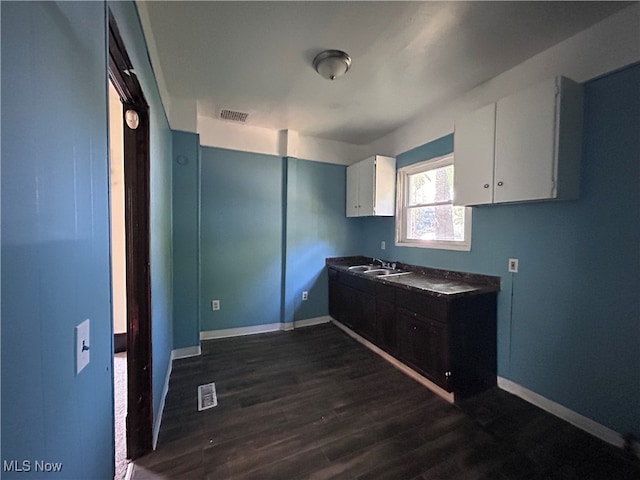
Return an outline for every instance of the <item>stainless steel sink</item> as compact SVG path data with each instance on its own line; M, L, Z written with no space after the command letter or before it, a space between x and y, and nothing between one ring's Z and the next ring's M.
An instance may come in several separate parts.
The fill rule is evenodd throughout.
M354 266L348 267L348 270L361 273L369 271L376 269L376 266L372 265L356 265L358 266Z
M380 268L375 269L371 269L363 272L367 275L388 277L389 276L397 276L410 274L410 272L394 269Z
M382 277L406 275L412 272L405 271L396 269L386 268L382 268L377 265L357 265L348 267L348 270L353 272L362 273L373 276L378 276Z

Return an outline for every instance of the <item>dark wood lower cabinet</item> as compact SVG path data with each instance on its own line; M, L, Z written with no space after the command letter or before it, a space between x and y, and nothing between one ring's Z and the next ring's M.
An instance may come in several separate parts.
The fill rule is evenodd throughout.
M377 334L375 343L384 350L392 355L396 355L397 351L397 325L395 311L395 304L386 300L376 298L376 309L375 313L377 322Z
M331 316L420 373L448 392L453 392L457 400L486 389L496 384L496 292L471 296L439 297L423 292L381 283L345 272L329 269L329 309Z
M377 336L377 326L376 303L375 296L364 292L359 292L357 299L354 303L357 305L358 312L360 316L359 321L360 319L359 333L364 337L372 342L376 342Z
M447 328L447 324L441 323L405 309L398 307L396 317L397 325L399 332L398 336L399 342L398 355L400 359L414 368L444 389L450 392L449 383L450 373L449 350L449 344Z

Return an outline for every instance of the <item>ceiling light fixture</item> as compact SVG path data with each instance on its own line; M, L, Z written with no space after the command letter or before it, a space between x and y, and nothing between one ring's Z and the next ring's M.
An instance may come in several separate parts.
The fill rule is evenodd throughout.
M316 71L323 77L329 80L334 80L345 74L349 69L351 65L351 59L348 54L340 50L328 50L321 52L314 58L313 65Z

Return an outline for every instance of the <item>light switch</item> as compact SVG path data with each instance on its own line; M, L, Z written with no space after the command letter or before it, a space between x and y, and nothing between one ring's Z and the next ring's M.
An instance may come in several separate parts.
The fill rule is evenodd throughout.
M75 327L76 339L76 374L78 374L90 363L90 323L89 319L87 319Z

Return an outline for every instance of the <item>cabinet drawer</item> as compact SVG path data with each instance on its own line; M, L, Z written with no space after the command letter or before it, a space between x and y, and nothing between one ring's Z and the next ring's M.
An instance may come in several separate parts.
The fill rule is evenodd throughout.
M439 321L446 322L447 320L448 303L442 299L428 295L400 289L396 291L396 301L397 305L413 312L416 312L422 315Z

